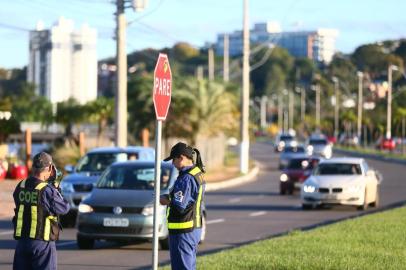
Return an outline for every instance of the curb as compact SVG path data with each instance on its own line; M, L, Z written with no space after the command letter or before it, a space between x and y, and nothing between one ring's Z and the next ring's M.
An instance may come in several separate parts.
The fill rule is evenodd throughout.
M249 172L245 175L244 175L234 178L215 183L207 183L206 186L205 191L214 191L226 188L232 187L253 181L257 180L256 176L257 176L259 172L259 168L256 164L255 167Z

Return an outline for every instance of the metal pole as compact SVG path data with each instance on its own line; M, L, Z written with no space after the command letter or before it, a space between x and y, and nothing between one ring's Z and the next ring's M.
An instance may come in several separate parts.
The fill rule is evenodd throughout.
M125 44L126 46L126 22L124 10L124 0L117 0L117 12L116 16L117 20L116 39L116 63L117 67L116 94L115 123L116 135L115 142L116 146L123 147L127 146L127 58Z
M266 119L267 107L267 98L266 96L262 96L260 102L260 119L261 123L260 124L262 129L265 129L267 125Z
M318 83L316 86L316 130L319 131L320 131L320 87Z
M363 102L363 73L361 72L357 72L358 78L358 112L357 131L357 136L360 141L361 139L362 121L362 110L363 110L362 106Z
M392 105L392 70L396 70L397 68L397 67L393 65L389 65L388 70L388 87L387 106L387 123L386 134L386 138L389 139L391 138L391 123Z
M223 47L224 45L223 60L223 78L224 82L228 82L229 80L229 38L228 34L224 34L224 42Z
M334 77L333 78L335 94L335 101L334 120L334 136L337 140L339 133L339 94L339 83L338 78Z
M214 55L213 48L209 48L208 53L208 76L210 81L214 80Z
M292 89L290 92L289 90L289 115L288 113L289 121L289 128L293 129L294 119L294 94Z
M280 91L279 90L278 99L278 127L280 131L283 129L283 95L282 97L283 93Z
M402 144L402 154L405 154L405 136L406 122L405 124L406 120L404 116L402 119L402 142L401 140Z
M288 118L289 118L288 114L288 110L285 109L284 112L284 133L287 133L289 128L288 124L289 120Z
M249 30L248 7L248 0L243 0L243 59L243 66L242 87L241 104L242 108L241 125L241 136L240 159L240 172L244 174L248 173L249 153L249 134L248 130L249 126L249 66L249 56L250 52L249 45Z
M154 270L158 269L158 249L159 245L158 238L159 240L158 229L159 223L160 221L158 217L159 215L159 204L160 190L161 160L161 144L162 124L162 120L156 120L156 137L155 160L155 176L154 195L155 193L154 202L153 225L153 268Z
M305 111L306 107L305 107L306 105L305 100L306 96L305 89L303 88L301 88L301 120L303 124L305 120Z

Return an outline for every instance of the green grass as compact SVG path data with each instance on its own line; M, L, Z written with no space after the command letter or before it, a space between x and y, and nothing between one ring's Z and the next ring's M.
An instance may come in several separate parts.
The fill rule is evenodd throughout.
M406 154L404 154L396 152L391 152L379 150L378 149L368 148L358 147L360 148L355 147L337 146L335 146L335 148L344 150L358 152L358 153L371 154L378 155L384 157L389 158L406 159Z
M294 231L287 235L271 239L259 241L252 244L210 255L198 257L197 262L197 269L227 270L232 269L250 269L254 270L269 269L366 269L406 269L406 206L384 212L353 219L307 231Z

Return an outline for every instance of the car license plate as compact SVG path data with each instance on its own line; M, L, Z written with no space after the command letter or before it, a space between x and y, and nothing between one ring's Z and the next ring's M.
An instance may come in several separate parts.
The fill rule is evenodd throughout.
M129 225L129 219L125 218L104 218L103 221L103 226L108 227L128 227Z
M337 195L333 194L328 194L328 196L327 194L325 198L328 200L336 200L337 199Z

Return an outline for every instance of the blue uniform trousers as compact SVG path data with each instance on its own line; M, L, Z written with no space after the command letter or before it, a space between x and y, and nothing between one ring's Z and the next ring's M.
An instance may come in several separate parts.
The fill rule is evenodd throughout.
M14 256L13 270L57 270L57 259L56 246L54 241L48 241L25 239L18 240Z
M172 234L169 235L170 254L171 262L171 266L172 270L192 270L196 269L196 255L198 244L200 240L201 233L201 229L194 229L193 231L188 233Z

